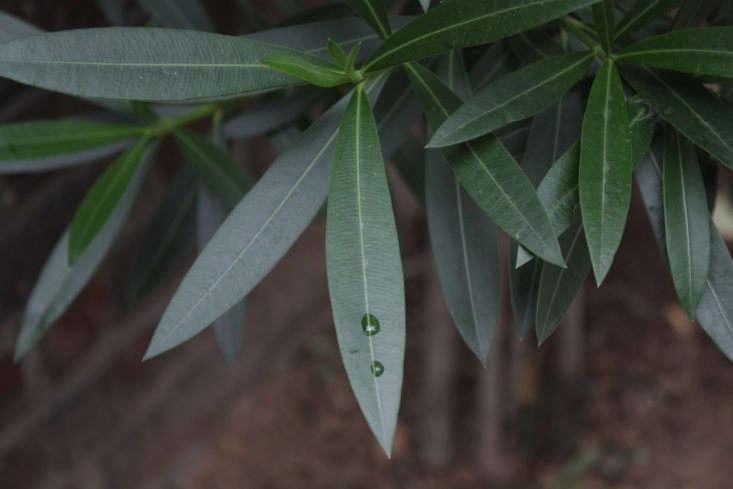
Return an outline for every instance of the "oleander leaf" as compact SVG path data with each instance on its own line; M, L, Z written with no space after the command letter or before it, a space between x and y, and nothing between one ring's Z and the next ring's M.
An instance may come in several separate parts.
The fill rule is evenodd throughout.
M335 143L328 202L326 234L326 258L330 299L340 351L351 384L364 416L386 453L390 454L399 408L403 371L405 340L405 303L402 267L397 232L376 124L366 95L361 84L356 89L346 110Z
M143 164L137 166L135 173L130 183L105 222L88 247L78 258L73 266L69 266L69 229L65 232L48 258L32 291L26 308L19 335L15 347L15 360L20 359L38 342L48 329L61 315L82 290L112 245L126 219L138 193L150 161L157 145L153 143L148 145L142 158Z
M496 231L494 225L488 217L475 203L461 186L441 152L437 150L426 150L426 207L430 239L434 258L445 300L458 330L467 345L482 363L486 365L496 326L498 301L500 286ZM451 51L441 62L438 67L440 75L450 89L464 96L470 96L469 80L460 51Z
M530 117L548 108L564 95L572 86L580 80L594 57L591 52L569 54L541 60L503 77L488 86L454 112L440 127L430 141L429 147L440 147L452 145L479 137L502 127L509 123Z
M645 104L633 100L629 100L628 106L631 132L632 154L632 163L635 168L640 164L648 152L653 138L656 126L656 121L654 116L649 110Z
M128 291L130 301L135 302L154 289L174 268L186 252L192 248L196 221L194 211L196 200L197 179L195 170L188 166L184 166L177 173L171 182L156 211L148 224L138 247L137 256L131 270Z
M384 39L388 38L392 34L386 10L383 0L345 0L347 4L369 23L376 32Z
M733 261L727 246L717 229L711 224L710 272L705 284L705 290L699 304L696 316L698 322L729 360L733 361L733 290ZM650 220L651 226L663 254L665 250L662 180L662 171L653 150L644 161L635 171L635 177Z
M199 0L137 0L141 7L151 15L162 26L181 29L192 29L208 31L213 31L215 30L212 20Z
M118 207L120 200L127 194L126 190L137 174L137 168L145 163L145 156L149 150L149 140L145 137L116 158L88 191L75 214L69 228L68 247L68 258L70 267L75 263L93 241L95 237Z
M545 23L573 11L597 2L599 0L446 0L396 32L368 58L364 65L364 72L374 71L408 61L420 59L455 49L489 43Z
M623 75L637 93L665 120L694 143L707 151L715 158L728 167L733 168L733 121L730 116L733 111L733 103L721 98L684 76L674 76L658 73L650 69L624 66Z
M294 54L290 49L245 38L193 31L156 28L109 27L53 32L17 39L0 45L0 75L25 84L78 96L155 101L176 101L243 96L299 84L299 79L270 69L257 61L263 57Z
M592 10L595 27L601 42L604 51L609 54L613 52L613 36L615 24L615 0L604 0L593 5Z
M75 120L51 120L14 123L0 125L0 173L12 173L45 171L95 160L119 151L128 146L138 137L144 134L145 128L131 124Z
M124 21L123 3L118 0L97 0L95 2L104 15L108 22L113 25L122 25Z
M470 78L472 87L476 90L480 90L499 77L507 74L514 69L515 60L512 51L506 47L504 41L499 41L488 47L474 64L470 71Z
M584 237L584 232L582 224L578 219L577 225L571 228L563 237L561 241L567 268L562 268L546 263L542 264L537 296L536 321L535 325L538 344L542 344L556 329L583 284L591 269L591 263Z
M670 32L643 39L632 44L617 54L616 59L620 61L700 75L727 77L733 77L733 26L697 28Z
M560 248L545 211L537 197L532 184L499 139L492 135L488 135L483 138L444 149L444 154L461 184L483 211L512 237L541 258L559 265L563 264ZM435 129L461 104L461 100L454 94L430 71L418 64L410 63L405 66L421 99L430 127Z
M341 116L348 100L344 98L321 116L304 134L300 142L278 157L268 170L232 211L190 269L168 306L154 334L145 356L151 358L184 342L200 332L248 294L275 265L305 229L325 201L328 189L328 177L332 159L333 146ZM367 90L372 98L378 95L384 80L384 75L368 82Z
M623 234L631 198L632 154L628 110L621 80L613 61L607 59L598 73L591 89L583 122L581 144L579 176L579 196L587 242L597 284L602 283L610 268Z
M695 146L674 130L669 128L665 134L664 162L663 167L663 191L667 255L674 284L679 298L689 317L693 320L701 297L704 291L710 265L710 238L709 217L706 193L698 160Z
M637 0L631 8L629 9L618 23L614 33L614 39L621 39L628 35L644 28L673 9L680 6L683 0Z
M4 12L0 11L0 44L11 40L42 33L43 31L39 28L19 18Z
M341 46L334 40L329 38L327 45L330 54L333 59L339 66L343 67L347 67L347 56L345 52Z
M428 10L430 6L431 0L420 0L420 4L424 12Z
M290 55L268 56L260 59L261 63L275 70L292 75L314 85L322 87L333 87L354 81L349 74L345 72L343 68L331 62L323 60L320 58L299 54L297 55Z
M173 133L178 146L181 150L187 163L196 169L200 177L207 185L215 196L229 209L234 207L251 187L253 183L247 174L238 166L229 153L212 142L194 132L184 129L176 129Z
M421 205L425 206L426 153L422 142L410 134L407 138L391 157L392 162L416 199Z
M522 339L535 325L537 302L537 296L539 289L539 281L542 269L542 262L538 260L533 260L516 269L514 265L517 261L517 243L511 242L510 247L508 270L511 302L515 325Z

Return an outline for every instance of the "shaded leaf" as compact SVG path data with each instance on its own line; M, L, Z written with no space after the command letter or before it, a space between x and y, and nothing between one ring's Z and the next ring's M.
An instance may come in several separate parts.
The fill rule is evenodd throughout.
M614 39L620 39L645 27L664 15L681 4L683 0L637 0L634 4L625 14L618 24L614 33Z
M595 79L589 97L582 128L579 179L579 196L587 242L597 284L601 284L609 270L622 237L631 198L632 153L627 105L620 77L613 62L607 58Z
M604 51L609 54L613 52L613 35L615 24L615 0L604 0L593 5L592 9L596 31L597 31Z
M69 265L73 265L93 241L95 237L117 208L120 201L127 193L127 189L137 173L137 169L145 162L145 155L149 152L149 139L142 139L114 160L88 191L76 212L69 228L68 247L68 254Z
M30 349L45 333L54 321L58 319L87 283L113 243L133 204L142 183L149 162L155 151L156 144L148 144L142 159L146 162L138 166L129 185L104 224L91 243L71 267L68 262L69 250L69 229L65 232L47 260L31 293L15 348L15 359L17 360L26 354Z
M212 20L199 0L137 0L140 5L162 26L181 29L192 29L208 31L215 31Z
M704 290L710 266L710 240L709 217L706 194L700 170L695 147L674 130L670 129L665 133L665 143L663 173L664 207L667 255L673 279L678 296L689 317L694 320L697 307Z
M345 0L347 4L369 23L376 32L384 39L388 38L391 34L391 29L388 21L387 14L383 0Z
M513 266L517 261L517 244L512 242L510 246L509 261L508 267L509 271L510 298L516 327L521 337L525 337L528 332L534 327L535 323L539 280L542 268L542 262L539 260L533 260L517 269Z
M42 33L43 31L39 28L19 18L4 12L0 11L0 44L11 40Z
M660 74L649 69L625 66L623 72L624 77L634 89L660 116L697 145L709 152L724 165L733 168L733 121L730 116L733 111L733 104L714 95L706 89L684 77L676 77Z
M500 141L491 134L484 138L445 149L444 154L462 185L485 213L511 236L543 259L562 265L561 253L547 216L538 199L530 181ZM407 64L406 68L421 99L431 128L436 128L461 104L460 99L455 95L432 73L418 64Z
M324 87L333 87L354 81L351 76L340 67L328 61L323 60L319 58L300 55L293 55L268 56L260 59L261 63L275 70L295 76L313 85Z

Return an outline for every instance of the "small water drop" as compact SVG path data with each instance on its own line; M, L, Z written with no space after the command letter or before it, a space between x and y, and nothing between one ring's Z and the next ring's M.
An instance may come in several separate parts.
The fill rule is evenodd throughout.
M375 316L371 314L365 313L362 318L361 323L363 331L366 336L373 336L380 332L381 328L379 320Z
M378 361L373 361L370 368L372 373L375 377L377 377L381 376L384 372L384 367L382 363Z

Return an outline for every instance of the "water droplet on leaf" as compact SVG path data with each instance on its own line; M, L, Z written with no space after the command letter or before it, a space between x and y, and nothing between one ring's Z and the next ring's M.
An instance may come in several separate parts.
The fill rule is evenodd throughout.
M374 376L377 377L381 376L384 372L384 367L382 363L378 361L373 361L371 367L371 371Z
M361 321L363 333L367 336L373 336L380 332L381 328L379 320L375 316L371 314L365 313Z

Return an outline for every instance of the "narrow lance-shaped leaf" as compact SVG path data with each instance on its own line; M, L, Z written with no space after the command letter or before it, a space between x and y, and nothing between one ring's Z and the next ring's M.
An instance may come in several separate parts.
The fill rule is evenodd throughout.
M209 31L215 30L212 20L199 0L138 0L138 2L161 26L183 29L193 29Z
M175 129L174 134L178 145L183 153L187 163L193 166L199 174L200 178L207 184L217 198L228 208L233 208L252 185L252 181L232 159L229 153L214 144L205 138L191 131L184 129Z
M622 74L635 90L660 116L697 145L704 149L726 166L733 168L733 120L730 116L733 111L733 103L716 96L706 89L683 76L676 77L658 73L650 69L625 66Z
M123 3L118 0L95 0L98 7L102 12L109 23L113 25L122 25L124 22Z
M462 185L484 212L513 238L544 259L559 265L563 264L560 248L545 211L540 204L530 181L500 141L491 134L479 140L465 143L445 149L444 154ZM420 96L431 128L439 126L462 102L435 75L421 65L412 63L405 65L413 81L413 85Z
M609 54L613 52L613 34L615 23L615 0L604 0L593 5L592 9L596 30L598 33L604 51Z
M343 68L329 61L310 56L299 55L290 55L268 56L260 59L261 63L271 68L291 75L299 78L313 85L324 87L333 87L354 81L350 75L345 72Z
M620 61L695 74L725 77L733 77L733 25L723 27L707 27L671 32L647 38L632 44L617 54L616 59Z
M347 102L346 97L324 114L305 132L301 141L279 157L232 211L191 268L165 311L144 358L149 358L177 346L200 332L248 294L252 289L274 266L293 244L317 213L325 200L328 190L328 179L332 158L332 150L341 116ZM372 98L377 96L384 80L383 76L368 83L367 90Z
M538 343L542 344L556 329L583 284L591 269L591 263L584 237L583 224L578 220L577 224L566 233L561 240L567 267L562 268L546 263L542 264L542 269L538 288L536 316L536 332Z
M496 327L498 298L500 285L496 233L494 225L488 217L475 203L461 186L441 152L437 150L427 150L426 183L426 208L432 249L445 300L458 330L467 345L483 364L487 364L489 351ZM443 59L439 66L439 71L450 88L465 96L470 95L467 74L459 51L453 51Z
M420 0L420 3L423 9L423 11L427 11L428 10L430 6L431 0Z
M387 12L383 0L346 0L346 3L371 25L372 27L383 39L387 39L391 34L391 29L388 21Z
M514 317L515 325L521 337L525 337L528 332L535 326L536 307L539 281L543 263L539 260L533 260L517 268L513 267L517 260L517 244L513 242L510 244L509 263L508 262L509 274L510 297Z
M0 43L6 42L11 40L41 33L43 31L35 26L5 12L0 11Z
M733 291L733 261L725 241L715 227L711 225L710 273L706 281L705 289L697 310L697 320L703 328L729 360L733 361ZM654 152L650 152L650 156L635 171L638 186L654 231L661 250L665 250L664 239L664 222L662 188L662 172L653 157Z
M407 61L416 60L445 52L454 49L489 43L545 23L573 11L597 2L599 0L447 0L437 6L393 34L365 63L363 68L365 72L374 71Z
M632 163L634 167L641 163L649 150L655 132L656 122L654 115L648 109L644 104L630 99L628 106L630 122L632 150Z
M452 114L440 127L430 141L429 147L441 147L455 144L476 138L502 127L509 123L526 118L542 111L549 107L559 99L576 83L580 80L593 58L593 54L589 52L581 52L541 60L503 77L488 86Z
M135 302L154 289L173 269L186 252L192 248L195 226L194 206L195 208L197 183L196 172L191 168L185 165L177 173L171 182L156 211L146 229L138 247L137 257L131 271L128 294L130 301Z
M405 303L402 268L398 238L376 125L366 94L359 84L345 112L334 147L334 161L329 192L326 234L326 254L329 290L335 326L342 358L353 389L368 423L385 451L390 454L400 400L405 344Z
M131 124L69 120L65 121L38 121L14 123L0 126L0 173L13 173L45 171L99 159L119 151L132 144L134 138L143 134L146 128Z
M663 173L664 205L667 254L674 284L681 302L690 318L694 320L697 307L704 290L710 266L710 241L709 216L705 189L694 145L685 139L676 131L669 129L665 134L665 143Z
M154 28L111 27L55 32L17 39L0 45L0 75L29 85L79 96L157 101L169 101L241 96L290 86L300 83L297 78L270 69L257 61L265 56L286 55L294 53L290 49L245 38L191 31Z
M657 19L662 17L673 8L679 7L683 0L637 0L634 5L630 8L619 22L614 33L614 39L619 39L645 27Z
M143 180L150 160L155 151L157 144L148 144L142 157L143 164L138 165L133 178L100 230L91 243L71 267L68 262L69 250L69 230L65 232L44 265L39 278L31 293L15 348L15 360L21 358L45 333L48 329L61 315L82 290L112 245L122 226L134 202Z
M628 112L621 80L613 62L608 58L598 73L591 89L583 123L579 176L579 194L585 232L596 281L600 285L609 271L622 237L631 198L632 156Z
M471 86L476 90L480 90L499 77L504 75L513 70L515 62L515 58L510 49L506 46L504 41L498 41L487 48L478 60L477 59L470 71Z
M144 161L144 156L149 145L148 140L144 138L127 150L114 161L96 181L85 196L70 225L68 241L69 264L73 265L86 249L117 207L119 202L126 194L126 190L137 173L137 169Z

